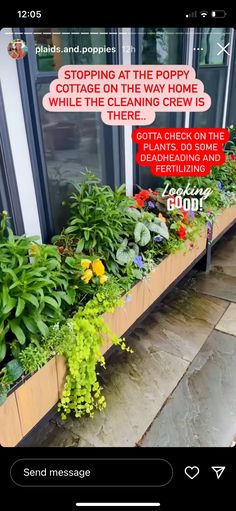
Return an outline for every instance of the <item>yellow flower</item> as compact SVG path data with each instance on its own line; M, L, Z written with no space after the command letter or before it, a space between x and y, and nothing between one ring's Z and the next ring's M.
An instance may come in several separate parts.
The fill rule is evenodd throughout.
M88 283L91 279L93 277L93 273L92 270L88 269L83 273L85 274L81 277L81 281L82 280L86 283Z
M103 276L105 272L105 268L102 262L98 259L92 262L92 268L94 273L98 276Z
M102 275L100 278L100 284L103 284L107 281L108 277L106 275Z
M81 261L81 265L83 268L85 270L89 268L91 264L91 261L87 259L82 259Z
M162 222L166 223L166 219L160 212L158 216L158 217Z
M39 246L37 244L33 243L32 242L30 249L30 255L34 256L35 255L39 252Z

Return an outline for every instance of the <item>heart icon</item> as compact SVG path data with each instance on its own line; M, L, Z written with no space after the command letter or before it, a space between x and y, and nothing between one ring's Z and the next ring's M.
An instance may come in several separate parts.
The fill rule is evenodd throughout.
M189 466L185 467L185 474L191 479L193 479L198 476L199 472L200 472L199 467L195 466Z

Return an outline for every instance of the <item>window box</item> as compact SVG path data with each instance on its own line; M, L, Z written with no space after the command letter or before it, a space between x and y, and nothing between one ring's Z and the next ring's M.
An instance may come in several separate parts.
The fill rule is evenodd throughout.
M52 359L42 368L30 377L26 378L12 391L4 404L0 408L0 445L5 446L14 446L22 440L34 427L57 403L62 393L66 371L66 365L63 357L56 356ZM146 278L135 285L124 297L124 304L112 313L105 313L104 318L116 335L122 336L134 325L157 299L161 298L167 289L174 284L182 274L192 267L198 258L206 251L206 230L204 230L192 249L187 242L184 249L165 258ZM105 354L111 345L105 341L101 351Z

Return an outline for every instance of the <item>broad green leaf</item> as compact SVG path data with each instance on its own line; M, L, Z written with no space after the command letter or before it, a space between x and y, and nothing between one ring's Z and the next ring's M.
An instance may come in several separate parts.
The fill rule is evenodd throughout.
M44 296L44 298L42 298L42 301L45 302L53 307L53 308L58 309L59 307L59 305L57 301L53 298L49 296Z
M12 279L15 281L19 280L18 279L15 273L12 269L8 268L2 268L2 272L7 274L11 275Z
M26 339L25 336L25 335L17 320L11 320L10 322L9 320L10 326L10 327L12 331L15 335L20 343L20 344L24 344Z
M15 381L21 376L23 372L23 368L19 362L18 360L14 359L12 360L6 364L7 373L10 380L14 382Z
M68 234L76 232L78 229L78 227L76 226L70 226L65 229L65 233Z
M62 300L63 300L70 305L73 304L75 297L75 290L72 288L66 292L59 292L59 294Z
M5 306L2 310L3 315L4 314L7 314L15 307L17 302L16 303L16 299L12 298L8 298L8 300Z
M18 299L16 311L15 315L16 317L21 316L19 315L23 312L25 305L25 301L21 298L19 297Z
M32 318L31 318L28 316L23 315L22 318L21 318L24 323L24 324L29 331L30 332L34 334L36 334L38 333L38 329L35 320Z
M83 251L84 247L84 239L80 239L80 240L77 245L76 249L76 253L79 253Z
M39 307L39 303L36 297L32 294L28 293L24 293L23 298L25 300L29 302L34 305L34 306L38 308Z
M9 298L8 287L4 285L2 287L2 297L3 307L5 307L5 305L6 305Z
M4 340L2 343L1 341L0 348L0 361L1 363L4 359L6 355L6 344Z
M5 325L4 321L3 321L0 326L0 344L3 341L5 336L9 329L9 323L7 322L5 327Z
M90 236L89 233L90 232L86 229L84 229L84 237L86 241L88 241Z
M46 324L40 319L36 319L36 323L39 330L41 334L45 337L48 335L48 328Z

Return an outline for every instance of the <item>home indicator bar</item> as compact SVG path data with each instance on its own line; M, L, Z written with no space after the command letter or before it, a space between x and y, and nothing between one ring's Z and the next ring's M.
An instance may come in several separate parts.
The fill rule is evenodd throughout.
M114 503L105 502L107 503L95 502L91 503L87 502L88 503L76 503L76 506L79 507L160 507L160 503L159 502L153 503L144 503L146 502L140 503L126 502L122 503L112 502Z

